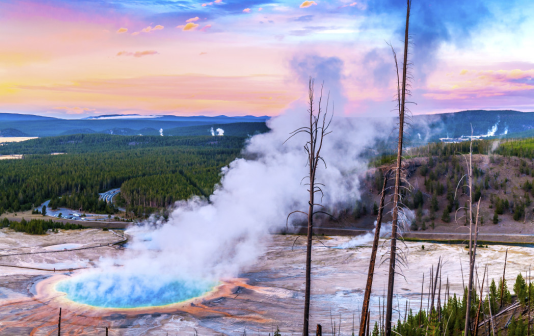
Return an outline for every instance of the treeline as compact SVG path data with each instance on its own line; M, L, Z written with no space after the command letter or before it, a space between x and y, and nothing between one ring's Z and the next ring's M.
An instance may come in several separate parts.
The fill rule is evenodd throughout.
M534 159L534 138L526 139L484 140L474 140L472 143L473 154L496 154L508 157L514 156L523 158ZM470 147L470 141L456 143L447 143L437 142L414 148L410 148L407 152L409 156L449 156L469 153ZM392 156L385 155L374 159L374 162L380 163L381 161L388 162Z
M1 228L8 227L12 229L17 232L22 232L30 234L41 235L46 234L48 230L52 230L56 232L59 229L68 230L81 229L85 228L82 225L69 223L55 222L51 220L32 219L29 221L27 221L23 218L20 222L16 221L9 221L6 217L0 222Z
M188 198L193 195L210 195L219 179L220 169L231 162L240 153L241 147L226 148L212 147L173 147L139 148L129 150L61 155L31 155L22 160L0 160L0 212L26 211L34 208L51 198L50 209L63 206L89 212L112 214L117 210L99 199L99 193L114 188L123 187L122 194L124 205L132 207L160 207L167 206L178 200ZM140 214L144 209L138 209Z
M238 148L242 147L246 139L245 137L222 136L223 137L203 136L177 137L147 136L124 136L100 134L77 134L62 136L41 138L18 142L6 143L0 147L0 155L19 154L39 154L62 153L81 153L98 152L122 150L129 150L141 148L168 147L194 147L227 149Z
M459 336L463 335L464 331L467 302L467 289L465 289L463 297L459 298L454 294L451 298L445 292L443 305L439 303L441 293L434 293L438 303L434 308L434 303L425 310L421 310L415 315L410 309L403 318L399 320L394 329L399 335L408 336L439 335ZM481 300L480 294L474 288L471 296L472 300L470 314L473 318L479 315L478 322L489 321L490 316L493 316L504 308L513 303L512 296L505 281L503 286L501 278L498 285L492 279L488 294ZM522 311L529 305L529 298L534 297L534 284L526 282L523 276L519 274L516 279L513 289ZM527 319L520 315L511 319L507 329L507 335L516 335L520 336L527 335ZM376 323L372 335L380 335L383 328L381 324ZM490 330L489 326L484 326L484 330ZM472 331L476 328L473 324Z

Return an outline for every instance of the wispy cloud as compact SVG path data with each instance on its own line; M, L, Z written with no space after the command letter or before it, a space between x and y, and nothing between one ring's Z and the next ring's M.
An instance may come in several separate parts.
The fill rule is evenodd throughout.
M205 26L198 31L206 32L209 28L210 29L212 25L210 24L209 24Z
M198 21L199 19L198 15L197 17L191 18L185 21L188 22L186 23Z
M148 50L144 51L131 52L123 51L122 51L118 53L117 52L117 56L126 56L141 57L145 56L154 55L158 54L158 52L153 50Z
M126 28L121 28L117 30L117 33L125 33L129 30Z
M243 12L248 13L252 10L249 8L247 8L243 10Z
M341 6L344 7L355 7L361 10L364 10L368 7L364 4L362 4L357 2L353 2L353 3Z
M87 112L93 112L96 110L91 108L77 107L55 107L52 109L63 111L68 114L83 114Z
M464 69L459 72L459 77L455 76L450 80L428 90L424 95L425 97L440 100L456 100L474 98L513 96L520 94L520 92L528 92L529 96L534 89L534 69L528 70L522 70L518 69L512 70L491 70L477 71Z
M161 25L157 25L153 27L149 26L141 30L141 32L148 33L152 31L161 30L165 29L163 28L165 27Z

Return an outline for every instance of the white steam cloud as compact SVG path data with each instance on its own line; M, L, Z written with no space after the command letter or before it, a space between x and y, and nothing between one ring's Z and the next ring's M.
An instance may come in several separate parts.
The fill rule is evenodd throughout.
M305 210L307 205L306 187L299 182L307 174L306 157L302 147L307 138L296 136L284 144L291 131L307 123L305 106L272 119L269 123L272 132L251 137L243 155L255 159L237 159L224 169L221 183L210 198L210 202L198 198L178 203L165 225L148 224L128 230L134 237L121 262L126 273L139 271L170 274L206 279L236 276L245 267L252 264L263 252L262 247L269 238L269 233L285 226L287 214L294 210ZM329 168L318 171L318 181L325 184L323 204L329 209L351 205L360 197L358 175L366 170L366 162L359 158L360 154L371 145L376 133L373 126L340 118L334 120L331 127L334 132L325 139L323 154Z
M220 128L218 128L216 129L217 135L218 136L223 136L224 134L224 130Z
M491 129L489 129L487 134L481 136L484 137L491 137L495 136L496 132L497 132L498 128L499 121L496 121L498 122L494 125L493 125Z
M212 136L215 136L215 132L213 128L214 127L211 127L210 132Z
M370 232L368 232L363 235L357 236L345 243L339 245L334 248L345 249L352 248L364 245L371 243L374 239L374 235L376 230L377 220L374 223L375 228ZM381 238L391 236L392 221L387 223L382 223L380 233Z
M306 156L303 146L307 140L306 135L301 134L284 143L292 131L307 124L309 119L304 102L299 102L286 112L268 121L270 132L253 136L248 142L241 158L235 160L227 168L223 169L221 182L207 201L199 198L178 202L170 215L167 223L155 222L132 228L126 232L134 237L120 260L104 259L100 262L101 270L112 273L111 268L118 263L122 265L120 274L126 277L144 275L153 279L159 274L184 279L217 279L236 276L248 266L254 263L263 252L272 232L285 226L288 213L295 210L307 210L308 196L305 185L300 182L307 175ZM360 155L373 145L378 134L385 134L383 120L379 126L363 120L335 116L331 126L332 133L325 138L321 154L329 167L320 166L316 180L324 184L324 197L321 202L329 211L353 205L360 198L358 176L367 169L367 164ZM297 72L302 81L303 87L307 87L307 76L312 75L319 81L325 81L325 89L334 92L330 98L343 92L340 82L342 62L337 59L314 56L310 59L298 63ZM295 215L293 219L305 221L306 217ZM336 112L342 110L336 99ZM164 284L151 283L154 288ZM211 134L216 135L212 127Z
M159 131L160 135L161 136L165 136L163 134L163 130L161 127Z

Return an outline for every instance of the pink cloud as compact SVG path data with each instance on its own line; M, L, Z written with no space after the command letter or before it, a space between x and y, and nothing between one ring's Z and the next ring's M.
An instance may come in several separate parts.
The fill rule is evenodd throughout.
M214 3L218 4L222 3L222 0L215 0Z
M191 18L185 21L188 22L186 23L198 21L199 19L199 17L193 17L195 18Z
M158 54L158 52L153 50L149 50L145 51L141 51L133 52L122 51L118 53L117 52L117 56L130 56L137 57L137 58L145 56Z
M353 3L347 5L341 6L344 7L356 7L361 10L364 10L368 7L364 4L362 4L357 2L353 2Z
M314 1L304 1L300 6L300 8L307 8L313 5L317 5L318 4Z
M534 69L528 70L496 70L476 71L464 69L460 72L458 77L455 76L452 80L443 82L438 86L429 90L424 96L428 98L439 100L457 100L473 98L482 98L503 96L516 95L520 91L529 92L534 90Z
M129 30L126 28L121 28L117 30L117 33L121 34L119 33L125 33Z
M200 31L204 32L211 28L211 24L209 24L203 27L203 28L198 31Z
M243 10L243 12L248 13L252 10L249 8L247 8Z
M258 11L262 11L263 8L260 7L258 10Z
M96 110L91 108L73 107L54 107L55 110L60 110L64 111L68 114L82 114L86 112L93 112Z

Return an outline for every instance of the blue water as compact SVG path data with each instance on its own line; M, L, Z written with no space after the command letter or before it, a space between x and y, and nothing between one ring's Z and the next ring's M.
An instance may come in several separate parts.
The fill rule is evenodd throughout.
M202 281L171 279L166 280L159 276L146 276L126 275L118 273L97 273L82 275L59 282L56 286L56 290L67 294L67 298L75 302L103 308L134 308L159 306L177 303L200 296L213 289L216 284L208 281Z

